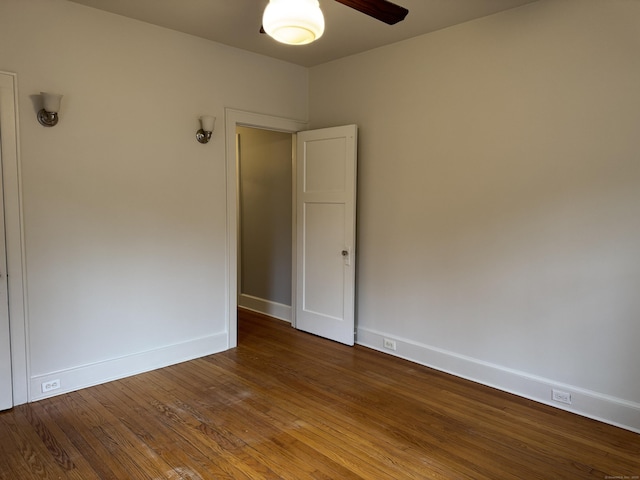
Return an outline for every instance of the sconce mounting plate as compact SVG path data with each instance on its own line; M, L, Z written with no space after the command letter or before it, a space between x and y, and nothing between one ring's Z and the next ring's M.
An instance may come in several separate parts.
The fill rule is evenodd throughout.
M211 139L212 133L211 131L204 131L203 129L199 129L196 134L196 138L199 143L204 144L208 143Z
M44 109L41 109L38 113L37 118L40 124L46 127L51 127L55 126L58 122L58 114L55 112L48 112Z

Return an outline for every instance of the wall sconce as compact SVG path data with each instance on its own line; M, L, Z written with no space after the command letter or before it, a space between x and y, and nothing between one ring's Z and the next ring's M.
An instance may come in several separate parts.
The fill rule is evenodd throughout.
M61 100L63 95L44 92L40 92L43 100L43 108L38 112L37 117L40 124L47 127L54 127L58 122L58 114L60 107Z
M207 115L202 115L199 119L201 127L196 134L197 141L203 144L208 143L211 138L213 130L215 125L216 117Z

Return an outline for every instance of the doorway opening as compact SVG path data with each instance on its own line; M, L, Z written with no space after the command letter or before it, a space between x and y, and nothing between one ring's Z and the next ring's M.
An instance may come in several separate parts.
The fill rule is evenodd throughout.
M286 296L291 291L291 325L298 329L352 346L355 338L355 238L357 147L357 125L349 125L306 131L306 125L289 120L227 109L226 113L228 250L227 255L228 289L227 315L228 323L228 349L237 346L237 317L239 278L238 254L243 252L241 242L268 242L268 238L245 238L240 234L243 221L240 217L242 189L248 188L240 179L242 142L236 132L240 127L251 127L245 131L251 133L255 129L284 132L282 139L292 136L291 155L291 207L287 207L291 213L291 277L290 286L281 298L286 302ZM262 290L267 293L270 289L268 273L263 279ZM286 228L274 235L286 235ZM266 196L260 200L250 199L254 203L260 203ZM267 248L268 255L273 253L273 249ZM245 286L243 279L240 294ZM278 269L283 272L287 267Z
M236 126L236 135L238 174L238 230L238 306L292 323L293 231L293 134L289 133L243 126Z
M238 285L239 274L238 269L238 256L240 211L239 202L239 173L238 150L236 128L245 127L289 134L293 140L294 149L295 143L294 133L307 129L307 123L285 118L237 110L227 108L225 112L226 152L227 172L227 217L228 221L227 230L227 283L228 287L225 313L228 320L228 348L233 348L237 346L237 329ZM295 295L294 292L291 296L291 312L295 311ZM292 312L291 323L295 324L295 318ZM291 258L294 265L296 258ZM295 245L295 238L291 241ZM295 165L293 174L295 177ZM291 289L295 289L294 283Z

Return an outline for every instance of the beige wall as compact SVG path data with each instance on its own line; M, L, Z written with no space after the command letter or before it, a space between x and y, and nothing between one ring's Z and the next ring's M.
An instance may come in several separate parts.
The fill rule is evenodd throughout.
M307 118L307 71L303 68L61 0L3 0L0 4L0 70L18 73L23 208L26 261L28 344L32 398L41 397L40 382L60 377L63 391L226 348L227 335L226 212L224 108L228 107L292 118ZM36 122L37 94L44 90L64 94L58 127L45 129ZM216 115L218 128L207 146L195 142L200 114Z
M640 3L622 0L547 0L310 69L310 120L313 128L356 122L360 126L359 180L358 341L381 349L383 336L399 339L398 354L546 402L551 401L551 387L573 392L574 410L640 429L640 384L637 380L640 330L640 87Z
M292 134L245 127L237 127L239 138L240 198L240 294L291 307L292 229Z

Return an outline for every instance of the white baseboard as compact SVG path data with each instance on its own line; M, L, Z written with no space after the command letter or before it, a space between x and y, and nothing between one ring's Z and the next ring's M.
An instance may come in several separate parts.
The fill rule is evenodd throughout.
M360 326L357 330L357 344L389 354L485 385L564 410L629 430L640 433L640 404L570 385L562 384L551 380L457 354L427 345L364 328ZM571 394L571 406L552 400L552 388ZM382 342L385 338L395 341L396 351L385 349Z
M226 332L151 350L104 361L30 377L30 396L29 401L35 401L111 381L190 360L226 350L228 343L228 336ZM42 393L42 383L59 380L59 388Z
M282 320L290 322L292 317L291 313L292 307L290 306L244 294L240 294L238 298L238 306Z

